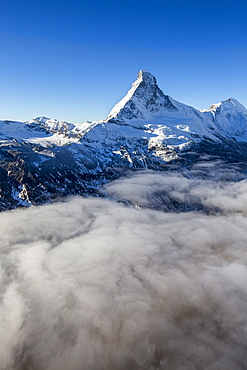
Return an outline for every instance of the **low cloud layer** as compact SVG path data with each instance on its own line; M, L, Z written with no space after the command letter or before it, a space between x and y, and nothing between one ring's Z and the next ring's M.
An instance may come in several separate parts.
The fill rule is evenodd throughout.
M50 370L141 369L198 370L202 369L219 370L246 369L247 343L247 284L247 236L247 219L242 211L246 211L246 183L241 182L229 187L211 187L202 182L193 187L187 178L147 173L133 178L114 183L105 189L115 197L120 197L135 204L145 205L148 189L160 191L162 184L177 196L196 196L203 202L211 202L213 206L232 212L222 215L207 215L200 212L166 213L149 209L140 209L121 203L104 199L87 199L75 197L61 203L8 212L0 214L1 229L0 238L1 251L0 358L0 370Z
M192 174L196 177L187 177L179 173L146 171L127 178L118 180L106 185L104 188L106 195L116 199L128 202L133 205L141 207L155 208L169 210L188 211L200 208L211 211L224 213L235 212L247 212L247 180L243 179L239 181L227 181L220 176L216 182L215 178L220 172L214 171L215 176L211 179L203 180L197 176L192 171L186 174ZM237 172L231 172L232 176Z

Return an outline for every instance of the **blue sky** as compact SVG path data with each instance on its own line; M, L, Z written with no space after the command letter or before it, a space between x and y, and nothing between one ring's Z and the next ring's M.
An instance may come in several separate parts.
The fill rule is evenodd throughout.
M0 119L28 120L40 115L72 122L104 119L112 108L125 94L135 79L140 69L146 69L156 76L159 85L163 92L180 101L200 109L207 108L212 104L231 97L236 98L247 107L247 20L247 1L234 1L154 0L150 1L140 0L127 1L95 0L88 1L70 0L0 0Z

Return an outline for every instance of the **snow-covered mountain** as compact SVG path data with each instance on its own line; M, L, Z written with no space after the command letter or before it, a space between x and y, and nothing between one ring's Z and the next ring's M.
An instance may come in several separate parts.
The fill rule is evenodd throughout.
M70 194L98 194L98 186L120 175L127 169L135 170L145 168L163 170L176 163L183 167L197 160L202 155L208 154L224 158L224 160L247 161L247 109L236 100L231 98L218 104L214 104L207 110L200 111L177 101L162 92L154 76L148 72L142 70L126 95L111 111L106 119L98 122L85 122L81 124L74 124L44 117L39 117L27 122L0 121L0 154L1 158L0 175L1 187L0 200L2 209L12 208L17 206L41 203L55 197Z
M137 137L146 137L149 143L149 147L157 149L167 147L174 149L182 149L194 142L199 142L206 137L217 142L223 137L228 138L233 138L240 142L247 142L247 110L239 103L235 99L231 99L212 106L209 110L199 111L194 108L181 103L164 94L157 85L156 79L148 71L140 71L138 77L125 97L118 103L114 107L106 120L101 122L87 135L92 140L93 136L97 141L99 136L102 143L102 127L108 140L113 136L119 136L123 135L128 138Z

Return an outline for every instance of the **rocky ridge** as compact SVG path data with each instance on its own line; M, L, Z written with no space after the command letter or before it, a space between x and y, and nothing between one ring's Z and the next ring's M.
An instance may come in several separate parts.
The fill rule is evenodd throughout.
M127 94L111 111L106 119L98 122L85 122L81 124L74 124L42 117L26 122L0 121L0 206L1 210L47 202L62 196L76 194L101 196L101 185L128 172L143 169L166 170L171 168L181 172L191 167L203 157L209 160L219 158L227 163L240 162L244 171L247 160L247 109L236 100L232 98L214 105L207 110L201 111L181 103L164 94L157 84L156 78L146 71L140 71L136 80Z

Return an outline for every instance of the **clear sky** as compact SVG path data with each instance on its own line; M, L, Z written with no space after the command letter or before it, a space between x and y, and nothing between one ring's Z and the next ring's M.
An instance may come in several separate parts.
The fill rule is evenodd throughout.
M247 1L175 0L125 0L119 1L101 0L0 0L0 119L28 120L41 115L71 122L105 119L112 107L126 94L140 69L148 70L156 77L163 92L182 102L199 109L208 108L212 103L216 103L229 97L234 97L247 107Z

